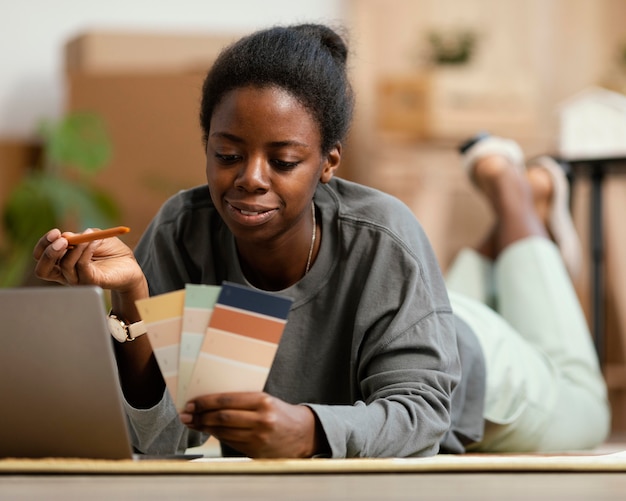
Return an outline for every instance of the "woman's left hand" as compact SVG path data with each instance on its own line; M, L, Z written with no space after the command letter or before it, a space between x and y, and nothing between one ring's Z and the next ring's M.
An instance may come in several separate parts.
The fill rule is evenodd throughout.
M239 392L206 395L190 401L180 415L182 422L193 429L210 434L225 444L250 457L257 458L277 458L310 457L316 454L316 419L312 410L307 406L289 404L264 392Z

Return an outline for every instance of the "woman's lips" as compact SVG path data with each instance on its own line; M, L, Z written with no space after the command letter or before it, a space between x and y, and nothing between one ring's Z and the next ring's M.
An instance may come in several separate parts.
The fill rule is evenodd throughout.
M277 209L257 208L247 207L249 208L239 208L227 202L227 208L232 219L236 222L243 225L253 226L265 223L268 220L277 212Z

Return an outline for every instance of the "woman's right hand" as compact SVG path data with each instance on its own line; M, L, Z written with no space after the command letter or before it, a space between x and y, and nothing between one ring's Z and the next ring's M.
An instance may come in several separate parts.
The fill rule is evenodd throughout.
M106 289L115 290L123 293L136 287L144 281L144 275L135 258L132 250L118 238L108 238L82 244L69 248L67 239L62 237L60 229L52 229L39 240L34 249L33 254L36 261L35 272L36 276L42 279L68 285L96 285Z
M66 285L95 285L112 291L111 298L112 311L126 321L132 323L141 319L135 303L137 299L148 297L148 287L145 277L130 248L117 237L112 237L76 245L69 249L67 239L61 236L61 230L53 229L44 235L34 247L33 255L36 261L35 272L36 276L44 280L53 281ZM147 408L157 404L162 397L165 385L158 365L153 355L148 336L143 336L131 343L114 343L121 384L126 400L137 408Z

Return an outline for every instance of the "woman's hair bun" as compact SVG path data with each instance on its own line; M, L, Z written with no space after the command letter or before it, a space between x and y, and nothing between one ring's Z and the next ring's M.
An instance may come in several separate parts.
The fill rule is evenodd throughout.
M295 30L303 32L312 37L318 38L321 44L327 48L336 60L344 65L346 64L348 56L348 47L344 37L341 36L338 30L335 30L325 25L317 24L304 24L293 27Z

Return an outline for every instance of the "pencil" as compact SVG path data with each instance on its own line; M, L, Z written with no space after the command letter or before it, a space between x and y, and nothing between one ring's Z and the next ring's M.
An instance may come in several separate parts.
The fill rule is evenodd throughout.
M130 228L125 226L120 226L102 230L95 230L92 232L73 235L63 232L61 236L67 239L69 245L71 246L92 241L116 236L130 232Z

